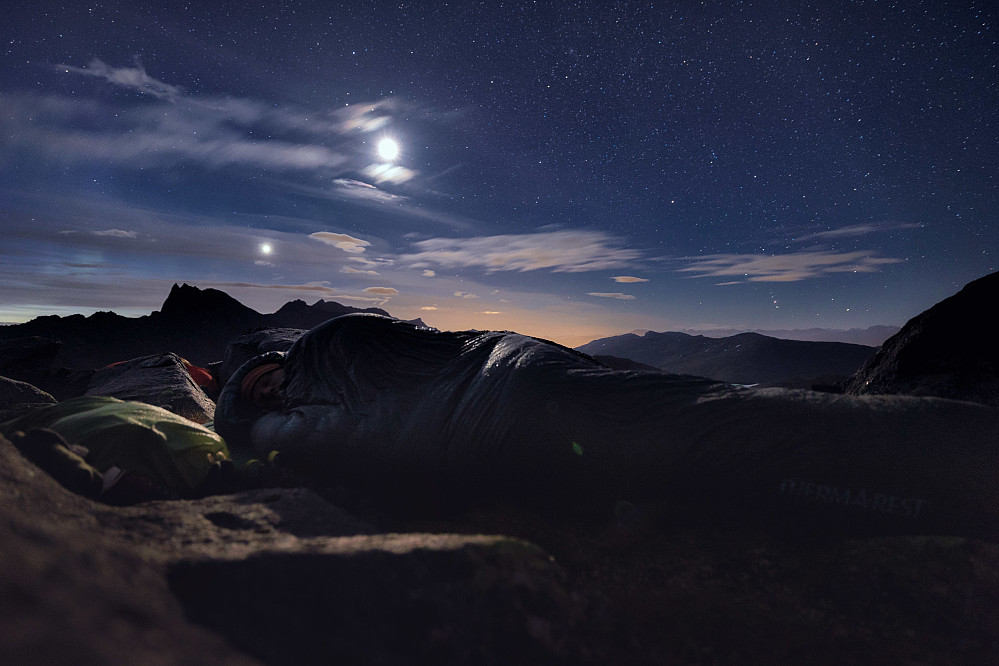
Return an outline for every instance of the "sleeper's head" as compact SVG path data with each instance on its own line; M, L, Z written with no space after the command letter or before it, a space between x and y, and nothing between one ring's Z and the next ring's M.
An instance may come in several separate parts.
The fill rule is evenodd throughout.
M281 400L279 389L284 378L284 370L281 363L265 363L254 368L247 373L240 383L240 397L263 409L274 409L280 406Z

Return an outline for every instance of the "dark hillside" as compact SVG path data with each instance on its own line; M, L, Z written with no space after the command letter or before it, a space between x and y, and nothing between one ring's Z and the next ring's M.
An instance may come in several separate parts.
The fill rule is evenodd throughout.
M727 382L776 384L830 376L849 377L877 350L873 347L835 342L811 342L773 338L755 333L744 333L722 338L712 338L676 332L649 332L642 336L627 334L593 341L576 349L592 355L607 355L629 359L670 373L696 375Z
M222 291L175 284L160 310L138 318L125 317L112 312L99 312L92 315L43 316L26 323L0 327L0 339L38 337L62 342L55 364L73 368L98 368L110 363L171 350L197 365L204 365L222 359L227 341L257 328L310 328L332 317L354 312L388 313L378 308L361 309L321 300L310 306L301 301L289 302L274 314L262 314L246 306Z

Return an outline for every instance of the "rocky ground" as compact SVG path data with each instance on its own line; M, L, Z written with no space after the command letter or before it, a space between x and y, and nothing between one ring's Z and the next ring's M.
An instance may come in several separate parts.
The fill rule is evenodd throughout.
M468 663L923 663L994 664L999 654L999 544L958 538L904 536L863 539L805 536L739 524L694 525L667 515L608 515L571 518L509 507L480 507L449 515L393 515L371 507L358 518L306 488L261 489L228 496L112 507L67 492L4 440L0 442L0 663Z

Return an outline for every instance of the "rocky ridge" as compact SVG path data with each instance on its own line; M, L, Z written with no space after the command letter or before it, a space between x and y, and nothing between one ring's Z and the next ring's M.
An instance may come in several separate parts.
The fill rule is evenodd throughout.
M171 351L197 365L205 365L222 359L227 345L232 338L259 328L289 328L308 329L333 317L354 312L388 313L378 308L361 309L321 300L309 306L302 301L289 302L274 314L262 314L246 306L222 291L175 284L159 311L138 318L125 317L112 312L99 312L92 315L42 316L23 324L0 326L0 340L33 337L58 343L52 362L57 366L94 369L116 362Z
M899 394L936 396L973 401L999 406L999 346L995 344L994 310L999 301L999 273L993 273L970 283L957 293L911 319L898 333L887 340L878 352L856 373L847 386L846 391L853 394Z

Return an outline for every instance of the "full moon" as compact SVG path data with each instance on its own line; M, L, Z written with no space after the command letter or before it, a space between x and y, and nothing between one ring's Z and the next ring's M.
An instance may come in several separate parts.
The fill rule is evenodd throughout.
M377 147L378 154L380 158L386 161L392 161L399 155L399 146L397 142L390 138L384 138L378 142Z
M261 253L266 255L272 253L272 247L270 243L262 243L259 248Z

